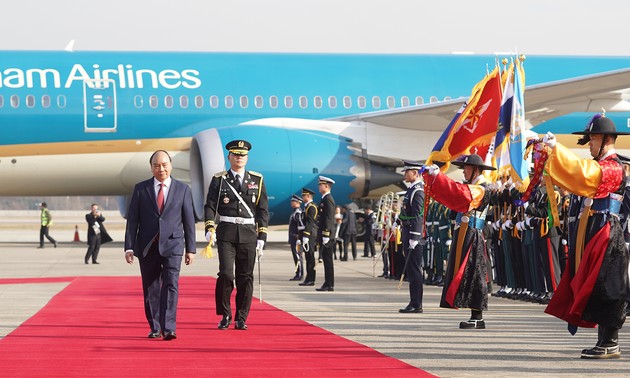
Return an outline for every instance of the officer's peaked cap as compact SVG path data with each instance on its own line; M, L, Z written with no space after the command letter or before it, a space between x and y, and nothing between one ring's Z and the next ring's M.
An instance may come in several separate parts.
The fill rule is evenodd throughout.
M244 140L234 140L232 141L227 143L225 147L230 153L237 155L247 155L249 151L250 151L252 147L250 143Z

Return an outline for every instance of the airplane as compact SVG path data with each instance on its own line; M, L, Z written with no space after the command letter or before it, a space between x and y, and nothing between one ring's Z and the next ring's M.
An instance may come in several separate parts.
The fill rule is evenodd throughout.
M253 143L248 168L265 174L272 224L286 224L290 212L289 199L303 187L316 188L319 174L335 179L333 193L339 205L362 197L377 198L403 179L396 169L403 159L424 160L473 87L497 61L496 55L417 55L247 53L108 52L0 51L0 160L0 196L117 195L123 216L134 184L151 176L147 160L155 149L167 149L173 157L173 176L191 185L196 218L201 221L210 177L226 168L225 142L241 138ZM529 56L525 62L527 85L525 96L526 118L536 133L555 132L561 142L574 147L577 137L564 134L583 129L591 115L605 108L621 130L630 127L630 57ZM630 144L620 141L619 148L630 150Z

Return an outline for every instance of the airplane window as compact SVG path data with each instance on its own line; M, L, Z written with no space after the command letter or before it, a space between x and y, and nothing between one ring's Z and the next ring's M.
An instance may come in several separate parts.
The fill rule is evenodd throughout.
M134 96L134 106L137 108L142 108L143 106L143 97L139 95L135 95L137 96Z
M366 106L366 98L363 96L359 96L357 100L357 101L359 108L364 109Z
M300 96L299 99L299 107L303 109L308 107L308 101L306 97L307 96Z
M166 108L172 108L174 103L173 98L171 95L168 95L164 97L164 103Z
M406 107L410 106L410 102L409 97L405 96L402 96L401 99L401 106Z
M313 101L314 103L315 108L320 109L322 107L323 103L322 97L320 96L315 96Z
M415 100L415 104L418 105L420 105L424 103L424 100L422 96L416 96Z
M284 98L284 102L285 108L292 108L293 106L293 98L290 96L285 96Z
M334 96L329 96L328 99L328 104L331 109L335 109L337 106L337 98Z
M35 104L35 99L33 95L27 95L26 100L26 104L28 108L33 108Z
M196 96L195 97L195 104L196 108L203 108L204 100L203 102L203 97L199 95L198 95Z
M269 102L272 109L273 107L274 109L278 107L278 97L274 95L269 98Z
M58 96L57 97L57 107L62 109L66 107L66 96L64 95L60 95Z
M188 107L188 96L184 95L181 95L179 99L180 107L185 109L186 108Z
M149 99L149 104L151 108L157 108L158 104L158 97L155 95L151 95Z
M379 96L373 96L372 99L372 107L376 109L379 109L381 106L381 101Z
M240 107L243 108L247 108L248 106L248 97L246 96L241 96L240 99Z
M429 100L430 103L433 103L438 102L438 98L435 96L431 96Z
M11 107L15 108L19 107L19 97L16 95L12 95L10 98Z
M45 108L49 108L51 103L50 96L48 95L43 95L42 98L42 107Z
M218 108L219 104L219 101L218 96L214 95L212 97L211 95L209 101L211 108L215 109Z
M233 97L231 96L226 96L225 99L225 104L226 108L231 109L233 107L234 103Z
M389 96L386 98L387 106L387 107L391 109L391 108L395 108L396 104L395 103L395 98L393 96Z
M255 107L259 109L263 107L263 100L262 96L258 95L257 97L256 95L254 99Z
M344 96L343 99L343 106L347 109L349 109L352 105L352 101L350 97L351 96Z
M1 94L0 96L0 108L3 108L4 104L4 98Z

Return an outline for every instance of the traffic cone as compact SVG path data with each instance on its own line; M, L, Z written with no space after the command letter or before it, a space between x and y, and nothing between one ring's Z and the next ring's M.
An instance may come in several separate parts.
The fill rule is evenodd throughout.
M74 238L73 242L80 242L78 227L78 225L75 225L75 229Z

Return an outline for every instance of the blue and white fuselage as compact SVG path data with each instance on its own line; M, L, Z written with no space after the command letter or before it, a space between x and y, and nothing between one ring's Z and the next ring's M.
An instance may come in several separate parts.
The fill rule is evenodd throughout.
M197 216L201 219L205 194L211 175L226 168L224 143L236 138L249 140L253 146L247 168L264 173L274 223L287 222L289 198L303 187L316 188L319 174L336 179L333 191L340 204L365 196L402 179L392 168L402 159L424 160L449 121L449 115L420 117L412 128L398 118L468 97L473 86L495 62L494 56L368 55L207 53L45 52L0 51L0 173L4 179L0 195L130 195L134 184L150 175L148 158L155 149L167 149L173 156L174 176L192 185ZM525 65L528 86L630 67L630 58L529 57ZM534 132L558 131L565 133L581 129L589 113L573 113L541 123ZM628 112L611 114L619 127L627 127ZM374 121L385 115L383 123Z

